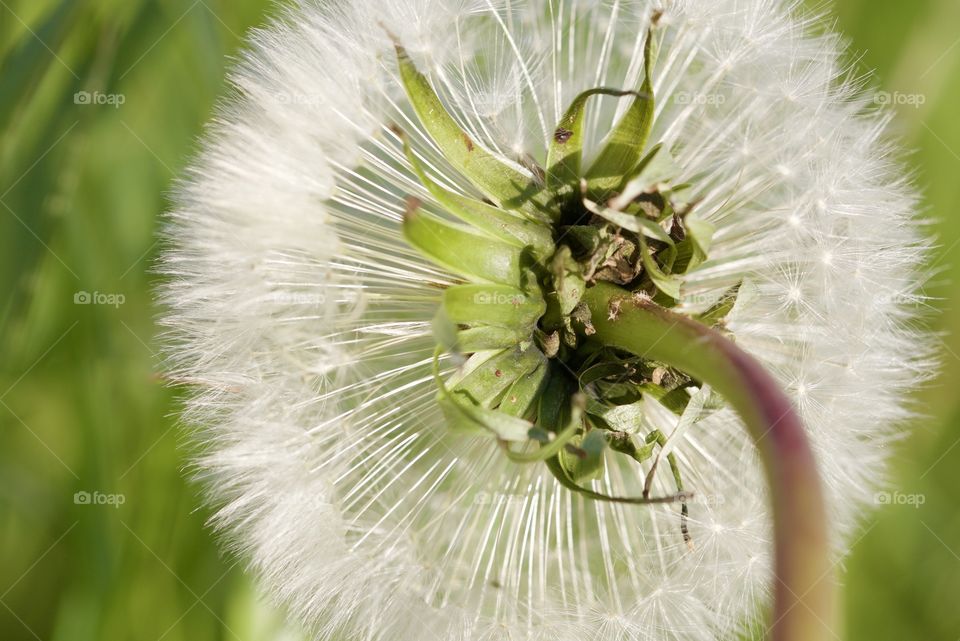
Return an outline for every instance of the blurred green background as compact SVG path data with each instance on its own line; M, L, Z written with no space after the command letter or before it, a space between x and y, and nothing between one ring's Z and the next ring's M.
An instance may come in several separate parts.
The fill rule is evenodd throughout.
M263 24L275 7L265 0L0 0L0 441L0 639L196 641L298 639L276 611L260 602L233 560L222 556L203 524L207 514L181 473L186 459L174 421L176 401L157 380L151 264L157 254L156 229L172 181L189 157L224 83L224 73L249 27ZM960 356L956 286L960 279L960 4L955 0L838 0L810 5L827 11L854 45L850 59L862 71L874 69L884 97L897 104L894 129L915 152L910 158L940 239L933 278L926 288L941 312L932 319L942 334L944 374L917 394L927 417L894 452L897 492L924 497L922 505L887 505L868 518L845 566L845 638L854 641L960 641ZM75 304L84 291L104 304ZM85 497L114 504L82 504Z

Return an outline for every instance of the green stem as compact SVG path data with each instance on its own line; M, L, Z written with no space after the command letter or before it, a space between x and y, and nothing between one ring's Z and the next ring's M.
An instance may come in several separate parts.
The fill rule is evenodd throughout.
M773 511L775 552L773 616L768 629L769 641L819 641L833 638L833 574L830 562L826 512L816 463L805 431L788 398L757 361L719 333L691 319L676 314L613 285L601 283L588 289L583 298L592 314L595 339L643 357L667 363L714 387L741 416L757 447L765 468Z

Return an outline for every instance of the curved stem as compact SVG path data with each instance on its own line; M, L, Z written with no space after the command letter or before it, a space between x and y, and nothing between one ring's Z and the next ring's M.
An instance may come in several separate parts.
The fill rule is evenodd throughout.
M833 574L830 562L826 512L816 464L807 435L788 398L756 360L719 333L688 318L673 313L649 301L632 297L628 291L602 282L587 290L583 299L590 308L596 339L646 358L663 361L714 387L741 416L756 444L765 469L773 510L775 551L773 616L768 629L769 641L819 641L833 638Z

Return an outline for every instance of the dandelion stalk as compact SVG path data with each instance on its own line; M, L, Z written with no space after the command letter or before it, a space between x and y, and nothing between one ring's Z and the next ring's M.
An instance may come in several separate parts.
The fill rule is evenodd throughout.
M711 385L737 410L754 440L764 464L769 485L775 532L774 604L768 638L772 641L814 641L833 637L833 574L829 556L827 521L820 480L807 435L792 405L777 384L756 360L719 333L689 318L672 313L649 301L632 297L630 293L610 285L598 285L586 291L584 299L590 307L597 339L645 357L664 361Z

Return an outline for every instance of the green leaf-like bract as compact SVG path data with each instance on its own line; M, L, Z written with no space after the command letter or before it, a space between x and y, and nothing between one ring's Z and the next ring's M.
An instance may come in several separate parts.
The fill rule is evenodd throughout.
M486 196L505 209L521 209L541 220L550 220L544 215L546 194L534 178L506 164L476 142L462 129L448 112L426 76L421 73L402 46L396 45L400 76L408 97L419 119L451 165L467 178Z

